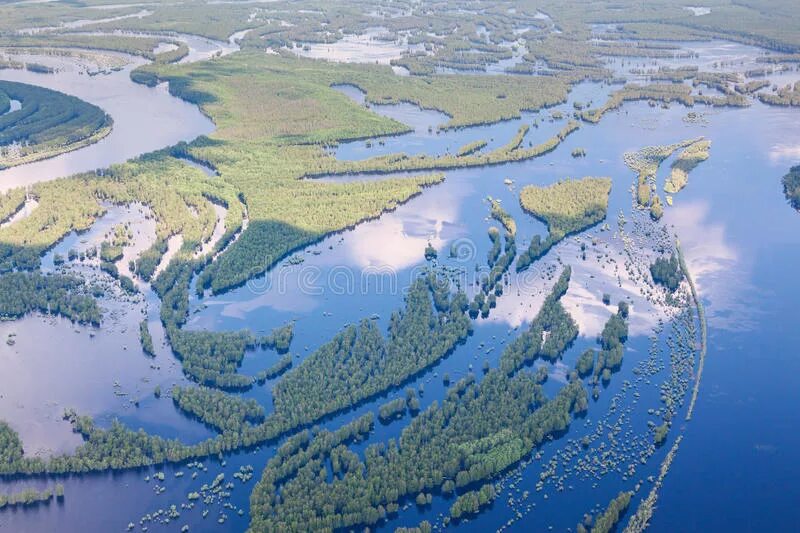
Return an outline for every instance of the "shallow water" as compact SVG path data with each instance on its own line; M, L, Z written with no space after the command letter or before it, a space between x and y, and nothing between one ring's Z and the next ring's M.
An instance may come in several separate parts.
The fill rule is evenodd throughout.
M128 65L119 71L92 76L87 75L84 65L69 58L34 56L36 61L59 69L57 74L38 74L20 70L0 70L0 79L33 84L70 94L98 106L115 120L111 133L95 144L52 158L0 171L0 191L107 167L112 164L123 162L131 158L212 132L215 125L194 106L169 95L166 85L150 88L132 82L129 77L131 70L145 61L127 56Z
M676 52L677 58L612 58L607 61L607 66L616 74L626 76L632 80L643 80L645 76L630 75L631 69L646 70L655 70L661 66L672 68L683 66L695 66L705 72L734 72L740 74L741 81L751 81L743 75L749 70L776 67L756 60L768 56L769 52L761 48L728 41L714 40L706 42L676 42L668 43L680 47ZM766 76L772 83L782 86L800 80L800 71L791 68L783 72L777 72ZM703 91L709 91L705 86Z
M533 160L492 167L447 171L445 181L382 217L326 239L298 253L303 263L280 265L261 278L224 295L192 301L191 328L237 329L247 327L260 333L296 319L293 352L297 362L348 324L375 314L385 327L390 313L402 305L403 289L425 263L422 252L429 242L438 250L440 261L460 270L463 286L473 286L476 263L485 263L489 228L487 196L498 199L518 222L518 246L546 229L521 211L518 190L526 184L545 185L566 177L608 176L613 179L607 222L560 244L525 274L512 276L512 284L488 320L478 320L475 332L461 348L403 386L424 387L423 409L444 395L443 372L456 379L488 360L495 365L504 345L532 318L551 283L546 274L563 263L573 265L573 278L563 304L579 324L581 336L559 364L551 366L546 390L552 396L579 353L592 343L613 309L601 303L602 293L632 301L631 332L623 365L584 419L575 420L565 437L542 446L542 458L520 469L514 489L507 483L491 510L459 526L466 531L495 530L524 510L526 517L509 528L520 531L573 528L582 516L640 480L645 480L631 507L651 488L645 477L657 472L659 462L679 432L686 436L663 488L652 527L654 531L674 531L676 523L688 530L799 529L791 507L800 496L794 480L799 472L795 377L800 365L792 350L798 340L794 308L800 292L794 278L800 263L800 215L785 204L779 178L800 159L800 131L796 129L797 110L755 104L746 109L692 109L705 115L705 121L686 122L686 107L651 108L644 102L628 103L595 125L585 124L550 154ZM664 224L679 237L709 319L709 350L694 419L686 424L679 412L666 444L628 480L613 471L595 482L570 477L563 493L549 483L541 493L534 490L544 465L572 440L591 433L598 421L624 419L625 436L633 443L647 435L648 407L659 407L658 386L667 376L666 369L645 381L632 372L648 356L648 338L664 310L642 299L639 287L625 273L616 219L618 212L633 220L630 189L636 177L623 163L622 154L650 145L668 144L703 135L712 141L711 157L691 172L688 185L666 209ZM229 456L225 467L208 460L209 471L196 479L173 477L181 466L122 473L67 478L65 504L0 515L0 523L16 531L59 530L120 530L145 513L185 501L186 495L224 470L228 479L239 466L251 463L257 476L274 449L273 445ZM502 146L531 115L494 125L428 134L447 117L407 105L371 107L410 125L415 131L366 146L364 141L341 144L335 154L342 159L358 159L391 152L442 154L481 138ZM144 400L139 409L126 409L106 377L100 379L99 400L130 425L195 442L208 430L176 413L168 398ZM134 329L114 331L107 341L127 339L128 350L122 351L67 325L54 324L55 340L72 334L67 361L74 361L73 344L95 358L73 367L102 363L94 345L106 346L108 365L132 365L130 390L144 394L154 382L139 385L137 372L150 375ZM244 489L237 480L231 503L245 510L242 518L229 511L227 523L216 526L217 503L204 521L197 507L166 528L150 524L150 530L207 529L238 531L247 526L248 497L255 479ZM379 529L388 531L426 519L436 522L453 502L437 495L432 506L420 509L412 505ZM403 393L395 390L321 425L332 429ZM570 110L574 101L601 100L610 88L583 83L559 109ZM273 352L255 351L247 356L241 372L251 375L278 360ZM360 454L368 444L398 436L408 419L377 427L367 443L352 447ZM534 143L552 135L564 122L547 122L548 110L537 113L541 127L528 134ZM39 369L48 367L50 353L42 353L33 369L19 362L19 372L30 372L30 387L35 391ZM160 377L165 382L180 378L180 366L165 352ZM143 477L165 471L167 492L157 497ZM777 487L757 499L765 513L752 513L752 495L742 486ZM246 393L269 407L273 380ZM506 504L511 494L519 500L525 489L531 509ZM157 302L148 300L148 316L157 336ZM27 429L26 450L32 451L41 429ZM626 407L607 419L615 395ZM89 237L72 236L58 248L64 250ZM45 417L57 417L57 409L44 401ZM578 146L588 150L584 159L569 155ZM43 480L7 482L16 489ZM9 323L20 329L40 316ZM588 244L587 260L581 259L580 243ZM63 383L65 400L76 393ZM14 417L13 403L0 418ZM659 189L670 162L659 173ZM622 385L625 379L637 385L631 390ZM448 257L454 243L459 257Z
M82 441L61 418L66 407L97 416L98 423L106 426L114 416L124 416L134 421L152 418L181 435L194 439L207 436L208 432L164 405L149 401L156 384L167 392L174 383L184 382L180 366L163 342L163 334L158 319L158 301L142 283L143 294L103 299L104 318L100 328L73 324L62 318L44 317L36 314L11 322L0 322L0 339L15 333L15 344L0 344L0 358L5 371L0 374L0 418L9 422L19 433L29 454L70 451ZM118 224L128 224L135 244L125 250L126 256L146 248L154 238L154 223L143 217L141 205L126 208L112 207L86 233L69 235L43 258L44 271L56 270L53 259L56 254L66 258L69 250L84 252L91 247L97 247ZM156 358L147 357L140 348L138 322L148 317L157 352ZM74 267L75 271L102 285L110 283L110 277L98 272L96 259ZM133 404L134 399L142 402L138 409Z
M178 41L186 44L189 49L189 53L177 63L190 63L209 59L214 56L224 56L239 50L238 40L246 34L248 30L233 33L225 42L201 36L176 32L153 32L143 31L113 30L111 31L92 31L79 33L86 35L109 35L146 37L156 39L163 39L170 42Z
M413 52L425 49L420 45L408 45L406 39L402 38L397 41L388 41L377 38L384 30L378 28L366 30L363 34L351 35L346 35L339 41L332 43L304 43L288 50L300 56L336 62L389 64L393 59L398 59L406 52ZM396 73L402 75L404 69L400 66Z
M64 22L58 26L50 27L42 27L26 28L18 30L17 33L30 35L59 30L70 29L78 29L82 27L94 24L98 24L114 22L131 18L136 18L141 19L152 15L153 11L143 9L138 12L106 18L90 19L86 19Z

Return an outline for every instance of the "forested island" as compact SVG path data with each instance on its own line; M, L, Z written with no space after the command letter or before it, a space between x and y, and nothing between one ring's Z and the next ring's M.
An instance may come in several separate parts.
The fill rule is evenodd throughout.
M547 238L543 240L538 234L532 239L528 249L517 262L517 271L523 270L534 261L546 254L552 247L569 235L580 232L605 219L611 187L611 180L607 178L587 178L579 180L568 180L546 187L528 186L520 192L520 201L523 209L546 223L549 231Z
M0 146L0 169L58 155L100 140L110 132L113 120L98 107L71 96L36 86L0 80ZM20 109L9 113L9 100L19 101ZM27 68L32 69L34 65L29 64ZM40 70L48 67L39 67Z

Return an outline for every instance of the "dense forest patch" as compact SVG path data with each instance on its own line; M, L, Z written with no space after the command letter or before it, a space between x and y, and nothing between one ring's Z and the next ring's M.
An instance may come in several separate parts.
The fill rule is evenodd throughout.
M66 94L35 86L7 81L0 81L0 90L6 98L21 102L21 109L0 116L0 169L49 157L95 142L110 132L112 121L110 117L98 107ZM0 97L0 110L3 103Z
M520 202L524 210L547 224L549 234L543 242L538 234L532 239L528 250L521 255L517 264L517 270L524 270L532 262L547 253L549 249L567 236L582 231L606 218L611 182L610 178L596 178L588 177L575 180L568 179L549 186L542 187L531 185L524 187L520 194Z
M800 166L796 166L791 168L789 172L782 179L785 195L790 204L796 209L800 210Z
M688 182L689 173L698 165L709 157L709 150L712 142L708 140L699 140L681 151L672 165L670 175L667 180L664 187L664 192L675 194L684 188Z
M578 232L604 219L606 215L609 194L611 189L611 180L607 178L592 178L588 177L577 180L565 180L547 187L527 186L520 192L520 201L524 209L546 223L553 240L557 241L572 233Z
M74 276L62 275L44 275L40 273L12 272L0 276L0 319L19 318L33 311L63 316L77 322L99 325L101 320L101 312L94 298L86 294L84 281Z

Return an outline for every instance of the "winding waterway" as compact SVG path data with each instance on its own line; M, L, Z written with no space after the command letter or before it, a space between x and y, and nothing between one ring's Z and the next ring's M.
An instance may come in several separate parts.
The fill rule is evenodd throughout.
M444 396L443 373L457 379L487 360L494 366L503 348L534 315L562 264L573 265L572 283L563 303L580 326L581 336L561 362L549 368L548 395L555 394L581 350L591 346L613 308L602 304L603 293L632 303L631 330L622 367L584 419L575 420L564 438L543 445L540 457L512 472L493 508L460 526L465 531L496 530L512 520L511 531L573 529L584 513L603 506L620 491L642 481L632 506L646 493L669 446L660 449L630 477L614 470L589 481L570 471L563 493L549 481L541 492L534 489L545 464L569 443L594 432L597 422L619 422L632 449L649 438L650 407L659 407L659 384L667 377L668 367L646 380L633 370L647 357L651 336L665 310L647 301L623 267L625 255L616 217L636 220L630 189L636 176L623 162L623 154L650 145L669 144L703 135L712 141L711 158L692 171L688 185L667 209L663 222L679 238L708 316L710 347L693 421L676 417L668 443L680 434L686 435L662 491L651 530L673 532L676 523L688 530L799 529L798 518L784 511L800 498L794 480L800 472L796 375L800 374L800 361L792 348L800 343L795 307L800 291L795 279L800 263L800 215L785 204L779 180L789 166L800 161L798 110L754 104L747 109L694 109L704 120L686 120L688 109L675 105L667 109L629 102L596 125L585 124L551 153L533 160L490 167L447 171L445 181L382 217L299 251L302 263L287 262L244 287L213 298L193 299L190 327L266 331L295 319L295 364L346 325L375 314L383 327L392 311L402 306L403 290L426 263L422 253L429 242L437 249L441 262L463 271L464 286L474 282L474 264L484 262L490 244L487 196L498 200L517 220L519 249L545 227L521 211L518 192L526 184L545 185L566 177L610 176L613 180L607 223L557 245L527 273L512 276L512 284L488 320L478 320L474 334L454 353L405 385L420 389L422 409ZM66 404L107 423L116 415L130 426L195 443L209 432L204 426L177 413L168 397L157 399L149 393L155 384L182 382L180 367L164 345L157 318L158 302L148 293L135 304L104 302L114 319L99 331L37 316L0 325L0 337L18 333L15 346L0 345L0 366L15 370L0 376L0 416L21 433L28 453L73 447L76 440L58 414ZM13 531L121 531L147 513L186 501L186 495L224 471L228 480L242 465L253 464L257 476L276 448L272 444L206 462L195 480L185 465L62 478L67 496L64 503L0 514L0 527ZM213 130L213 126L192 106L177 101L160 88L148 89L131 84L124 71L79 83L81 75L66 72L29 78L102 106L115 118L115 132L95 146L0 173L2 188L89 170ZM563 105L499 124L436 133L445 116L409 105L373 106L373 110L411 125L415 130L402 136L343 144L336 149L338 159L359 159L390 152L445 154L476 140L488 140L488 149L505 144L523 123L535 123L524 142L540 143L564 125L551 112L572 110L574 102L602 102L612 87L586 83L576 87ZM243 484L236 480L228 511L216 501L205 519L199 505L168 525L148 523L149 531L207 530L240 531L248 526L248 499L255 480ZM155 115L149 118L169 130L156 144L134 118L120 138L136 145L122 157L104 142L119 133L125 114L114 115L116 89L120 104L163 98L164 111L184 113L195 129ZM89 246L118 222L129 219L144 236L152 233L139 206L112 210L87 234L70 236L44 260L52 267L52 254ZM385 532L426 519L439 524L453 502L437 494L429 507L410 506L379 528ZM149 319L160 352L152 362L139 352L136 326L143 315ZM320 425L332 429L402 394L400 389ZM260 350L247 355L241 372L250 375L275 363L277 354ZM760 501L760 513L753 513L742 484L763 488L775 480L786 481ZM360 454L368 444L399 436L403 422L377 426L367 441L352 448ZM270 408L272 380L245 393ZM39 478L4 482L8 490L48 484ZM146 479L159 471L166 473L162 495ZM368 175L324 178L329 180L382 178ZM571 157L574 148L586 148L586 158ZM617 396L624 405L610 419ZM452 244L466 253L449 258ZM352 88L341 89L355 99L362 96ZM138 409L128 400L141 397ZM583 260L582 244L591 250Z
M143 154L211 133L215 128L213 122L203 115L197 107L170 95L165 84L150 88L130 81L130 72L147 60L127 55L104 52L85 52L90 55L110 55L126 63L123 68L93 75L85 57L36 56L16 55L17 60L30 60L56 68L56 74L38 74L23 70L0 70L0 79L39 85L75 96L100 107L114 119L112 132L100 141L87 147L52 158L0 171L0 191L107 167ZM233 36L230 42L222 42L185 34L145 34L185 42L189 47L189 53L181 62L203 61L214 55L225 55L239 49Z

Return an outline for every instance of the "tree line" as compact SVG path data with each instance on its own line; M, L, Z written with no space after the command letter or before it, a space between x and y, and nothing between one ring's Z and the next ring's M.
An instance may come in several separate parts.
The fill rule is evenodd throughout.
M102 313L95 299L89 294L84 281L77 276L57 274L44 274L38 272L11 272L0 276L0 317L8 319L17 319L33 311L63 316L75 322L99 326L102 317Z
M320 418L351 406L371 396L397 386L413 375L442 358L467 337L471 330L471 322L465 314L467 300L463 292L450 294L449 282L431 275L416 279L409 290L403 311L393 313L390 319L388 336L384 338L373 320L364 320L347 328L306 358L298 367L286 373L273 389L274 415L290 426L312 422Z
M659 257L650 265L650 272L654 282L667 288L670 292L674 292L678 287L684 276L679 263L677 256L673 253L669 258Z
M567 427L573 413L587 409L586 393L579 380L568 383L552 400L547 400L532 375L526 371L512 376L495 369L489 371L480 385L472 381L452 387L440 404L436 402L417 416L402 432L400 439L372 445L367 448L363 461L345 446L331 444L328 449L308 454L309 445L292 454L277 456L268 462L261 480L251 496L251 528L258 531L279 530L333 530L373 525L397 513L404 500L411 498L427 503L432 493L451 493L455 490L471 493L473 484L487 481L528 454L548 436ZM466 513L472 509L472 496L465 496L457 509ZM324 465L329 456L335 463L332 482ZM490 489L479 489L476 494L479 503L488 499Z
M239 432L246 423L254 424L263 422L265 415L264 409L255 399L236 396L214 389L202 386L196 387L183 387L177 386L172 389L173 402L180 410L195 417L220 432Z
M785 195L791 206L800 211L800 165L791 168L789 172L783 177L782 181Z
M566 266L543 303L541 308L527 329L505 348L500 358L500 368L508 374L512 374L527 364L531 364L539 357L552 361L556 360L571 344L577 336L578 332L577 325L561 304L560 299L567 291L571 274L571 267ZM543 341L545 331L548 334Z

